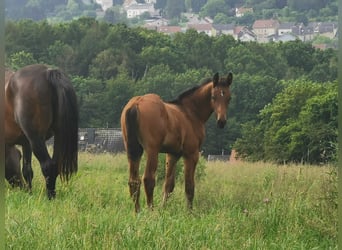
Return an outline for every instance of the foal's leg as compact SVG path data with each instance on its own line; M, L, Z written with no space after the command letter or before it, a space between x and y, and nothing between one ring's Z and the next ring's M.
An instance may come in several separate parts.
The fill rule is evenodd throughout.
M32 192L32 182L33 178L32 161L32 152L31 147L28 141L25 141L22 145L23 159L23 163L22 172L25 180L28 186L29 193L30 192Z
M147 156L147 161L143 179L145 190L147 200L147 204L150 209L153 209L153 193L155 185L155 173L157 168L158 162L158 151L156 150L150 150L146 152Z
M163 205L165 205L168 198L173 191L175 184L175 176L176 164L180 157L180 156L173 155L171 154L167 154L166 157L166 164L165 168L166 168L165 174L165 178L163 194Z
M128 160L129 164L129 182L128 182L130 194L131 198L132 198L135 205L135 211L136 213L140 212L140 203L139 205L140 190L141 180L139 174L139 167L142 153L133 160L129 158Z
M194 154L184 157L184 165L185 185L185 191L187 200L187 204L189 209L192 209L194 194L195 183L194 178L196 166L199 158L199 154L198 153L194 153Z

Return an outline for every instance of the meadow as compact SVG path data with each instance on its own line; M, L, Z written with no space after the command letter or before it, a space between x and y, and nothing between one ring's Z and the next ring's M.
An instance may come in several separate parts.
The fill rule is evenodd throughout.
M146 208L144 192L142 188L141 198L142 212L136 215L128 190L128 175L126 155L121 155L79 153L79 171L67 184L57 180L57 198L49 202L45 194L45 183L35 158L34 167L33 193L29 194L22 190L12 188L6 184L5 245L6 249L118 249L277 249L337 249L337 192L336 173L331 166L274 165L269 163L223 162L205 162L204 174L196 180L194 208L190 213L186 207L183 178L178 178L174 192L165 207L161 207L162 189L162 178L158 179L154 195L155 207L152 212Z

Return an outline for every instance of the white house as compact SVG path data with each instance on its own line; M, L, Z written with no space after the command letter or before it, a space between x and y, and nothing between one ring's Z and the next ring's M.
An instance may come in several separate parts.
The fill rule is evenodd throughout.
M293 22L283 22L285 23L280 23L279 25L278 32L278 36L280 36L286 34L292 33L292 29L295 27L295 23Z
M128 18L132 18L137 17L141 15L146 12L151 13L149 14L154 15L155 13L154 5L150 3L148 4L134 3L126 7L127 17Z
M104 12L105 11L107 10L107 9L112 7L113 5L113 0L96 0L96 3L100 4Z

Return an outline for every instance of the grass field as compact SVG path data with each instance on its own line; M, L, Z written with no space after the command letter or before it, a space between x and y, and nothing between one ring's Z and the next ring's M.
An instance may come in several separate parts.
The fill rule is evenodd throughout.
M233 163L212 162L206 164L205 173L196 183L194 209L190 213L186 207L183 181L180 177L166 207L161 208L162 180L158 180L155 190L155 211L149 211L146 207L143 188L141 198L142 212L135 216L133 202L129 199L127 162L125 155L95 154L79 153L79 171L68 184L57 181L57 198L51 202L46 199L43 177L36 161L33 163L35 172L33 194L6 186L6 206L5 225L6 249L76 249L241 249L337 249L337 189L336 177L331 167L295 166L277 166L265 163Z

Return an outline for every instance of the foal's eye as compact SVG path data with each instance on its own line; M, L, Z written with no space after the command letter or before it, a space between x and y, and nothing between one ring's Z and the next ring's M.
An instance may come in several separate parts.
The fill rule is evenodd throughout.
M211 96L211 98L214 102L216 99L216 98L213 94L213 96Z

